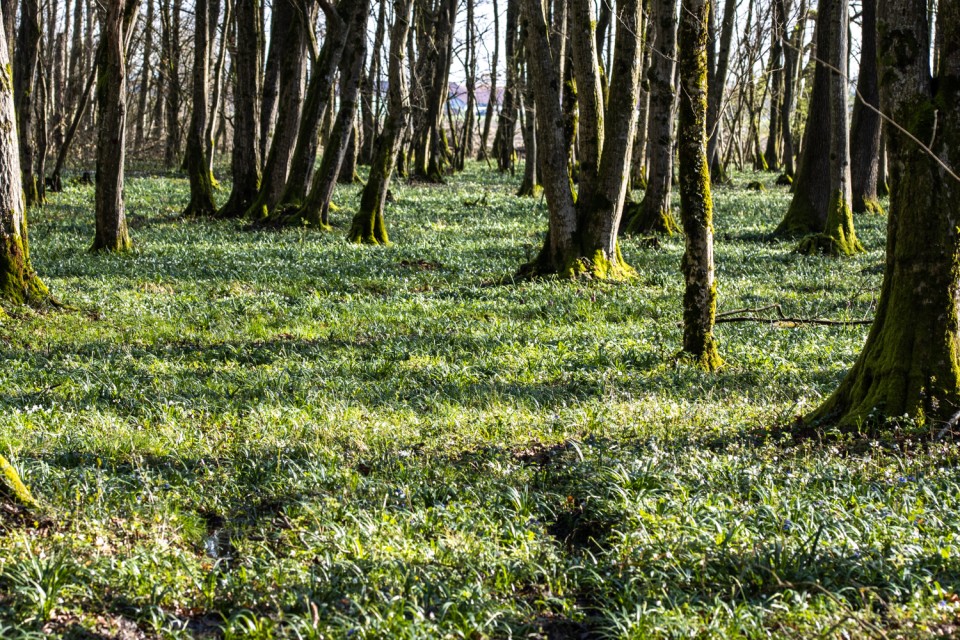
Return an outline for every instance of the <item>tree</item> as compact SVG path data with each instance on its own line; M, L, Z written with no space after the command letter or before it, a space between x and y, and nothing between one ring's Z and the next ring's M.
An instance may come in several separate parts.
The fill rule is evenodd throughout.
M210 49L209 34L210 5L209 0L196 0L195 9L195 26L193 80L193 104L186 148L186 165L190 186L191 198L183 214L188 217L212 217L217 211L213 195L214 183L207 156L207 145L206 140L209 99L209 71Z
M403 69L404 51L412 18L413 0L393 0L394 12L394 24L391 28L388 73L388 109L382 132L376 143L373 161L369 177L362 194L359 208L353 219L347 238L352 242L363 244L390 244L384 218L384 210L391 178L400 148L401 136L406 127L410 106L405 73Z
M712 203L706 132L707 98L707 22L709 0L683 0L679 28L678 64L681 87L679 102L679 167L681 212L686 248L682 264L685 281L683 350L694 357L699 365L707 370L715 370L722 364L713 334L716 306L716 287L713 257Z
M851 129L851 174L853 197L853 211L859 213L865 212L882 213L877 191L879 173L881 121L876 109L879 104L879 92L877 70L876 0L862 0L862 37L860 66L857 85L857 98L854 105Z
M126 47L129 34L137 13L138 0L110 0L106 5L102 23L101 43L97 50L97 133L95 205L96 231L92 251L120 252L129 250L132 246L127 227L123 194L126 126Z
M232 152L232 189L228 200L218 213L220 217L232 218L241 217L253 203L259 189L261 176L260 172L259 123L260 30L259 13L260 0L236 0L234 19L236 33L234 51L234 142Z
M34 142L35 93L41 33L40 24L40 4L38 0L23 0L21 4L20 19L17 37L13 70L14 76L13 81L20 149L20 165L22 173L22 181L27 207L42 203L40 185L34 170L36 150Z
M647 128L648 154L648 168L647 186L643 200L639 204L631 206L625 214L624 229L630 233L674 233L678 228L671 210L671 185L673 177L673 158L675 137L674 126L674 108L676 97L674 82L676 59L676 31L677 27L676 0L654 0L652 16L653 26L652 59L649 71L650 99Z
M859 358L833 394L805 419L808 426L833 424L847 430L875 429L883 418L909 416L933 431L956 425L960 399L960 287L956 267L960 260L960 182L955 169L960 149L960 69L960 47L944 46L937 68L931 70L929 30L924 0L882 0L879 4L878 39L881 109L895 124L886 126L892 183L884 277L875 320ZM939 24L945 43L960 43L960 3L946 2L940 4Z
M626 0L617 4L618 28L611 75L611 86L619 87L604 104L590 0L568 2L570 38L579 113L580 158L578 192L575 200L568 171L568 144L560 98L560 52L552 46L549 27L540 0L523 0L523 9L528 22L527 45L530 49L531 74L537 105L537 143L542 152L542 180L549 211L549 228L542 251L535 261L521 269L526 275L555 273L570 277L584 274L601 279L629 277L634 272L623 260L617 241L621 213L629 184L629 170L636 124L639 89L640 0Z

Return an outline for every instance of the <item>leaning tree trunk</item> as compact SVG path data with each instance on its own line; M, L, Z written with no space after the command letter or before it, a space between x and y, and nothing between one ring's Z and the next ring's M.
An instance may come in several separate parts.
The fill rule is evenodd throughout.
M39 21L40 17L40 4L38 0L23 0L21 4L20 20L15 51L13 83L20 145L20 165L22 173L22 183L27 207L42 204L38 177L35 173L35 157L36 153L34 131L35 108L34 100L41 33Z
M679 57L680 93L678 114L679 124L679 171L681 215L686 247L682 263L685 282L683 351L694 358L699 366L709 371L715 370L722 364L713 334L717 297L713 256L712 203L709 166L706 149L707 140L706 131L707 96L706 76L707 64L707 36L706 21L709 0L683 0L679 28Z
M126 37L137 11L137 0L111 0L107 5L102 22L101 44L98 49L97 111L98 133L97 137L95 206L96 228L95 238L91 250L96 251L119 252L129 250L132 245L126 224L124 197L124 171L126 115Z
M862 0L862 32L861 57L857 88L857 98L854 105L851 129L851 174L853 193L853 211L860 212L883 213L877 193L879 169L881 118L875 109L879 106L879 92L877 72L877 61L876 0Z
M930 44L923 4L914 0L884 0L879 3L878 33L881 110L899 125L886 127L892 183L884 277L874 323L858 360L830 398L805 419L808 427L835 425L850 431L876 433L887 418L910 417L935 436L956 426L960 397L960 288L955 266L960 262L960 178L956 173L956 158L960 157L960 110L942 106L960 104L960 47L944 47L936 82L932 81L929 56ZM960 3L942 2L939 13L945 43L960 43ZM929 145L929 151L918 145L917 140Z
M265 222L286 215L287 210L296 211L303 205L313 176L320 141L317 131L324 113L333 110L333 98L336 72L341 60L349 34L356 22L354 17L357 12L362 12L365 26L369 3L359 0L340 0L335 8L329 7L326 13L326 37L322 48L313 63L313 69L300 118L296 142L285 184L275 206L268 209L270 213ZM269 204L269 188L261 190L261 197ZM312 29L306 23L304 29Z
M340 97L340 108L328 143L324 148L319 171L314 177L310 192L300 206L283 210L278 208L269 221L274 224L286 224L307 225L317 228L330 228L329 211L334 191L351 137L355 135L355 122L366 47L366 23L370 0L360 0L349 18L351 22L343 27L345 33L343 55L340 61L341 90ZM332 101L327 108L335 108Z
M802 241L798 249L802 253L825 253L837 256L848 256L864 251L855 234L852 210L852 200L849 129L847 119L848 108L847 89L848 5L848 0L833 0L830 4L831 11L830 64L830 124L830 198L828 202L827 217L823 233L809 236Z
M264 220L279 202L286 183L298 135L303 94L303 79L305 71L307 30L313 28L308 24L311 16L305 14L294 4L296 0L280 0L274 4L275 17L281 24L286 25L280 64L280 83L278 116L269 150L264 164L261 184L257 197L245 215L254 220Z
M797 172L793 185L793 198L786 214L774 232L778 236L800 236L822 232L825 228L830 197L830 155L831 137L825 133L831 130L830 71L822 61L816 60L813 84ZM832 27L830 20L832 4L840 0L820 0L816 25L816 51L823 56L829 56Z
M259 11L260 0L236 0L234 11L236 34L236 44L234 51L234 128L232 156L232 190L230 196L218 215L222 217L234 218L241 217L253 203L259 190L261 176L260 171L259 122L260 31Z
M401 136L406 128L410 105L403 66L404 50L410 26L413 0L393 0L394 12L394 24L391 30L388 75L388 109L383 130L377 142L369 177L362 194L359 208L353 219L348 237L351 242L362 244L384 245L389 243L384 217L384 210L391 178L400 148Z
M191 118L186 147L186 160L191 196L183 215L189 217L206 217L213 216L217 210L213 194L214 186L207 156L206 134L209 103L209 63L210 55L209 28L210 8L208 0L196 0L193 78L193 101Z

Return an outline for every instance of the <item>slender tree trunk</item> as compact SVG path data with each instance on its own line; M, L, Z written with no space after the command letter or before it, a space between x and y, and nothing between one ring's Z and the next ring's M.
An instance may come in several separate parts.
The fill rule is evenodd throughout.
M851 129L851 175L853 190L853 212L883 213L877 193L877 184L879 172L881 119L875 110L879 104L879 90L877 72L876 0L862 0L862 32L861 57Z
M516 121L516 99L518 64L516 46L518 27L519 0L507 0L507 10L505 52L506 56L506 81L503 99L503 104L500 113L494 145L499 171L505 172L514 170L514 144Z
M337 177L337 182L341 184L353 184L361 182L357 172L358 162L358 151L360 143L359 127L354 123L348 130L347 143ZM334 144L333 139L335 134L336 124L335 120L328 147ZM341 97L343 94L341 88Z
M864 251L855 234L852 211L852 198L849 131L847 119L848 107L847 94L848 0L833 0L830 5L831 13L830 58L830 120L831 126L829 163L830 167L830 195L824 232L804 239L798 250L803 253L827 253L831 255L851 255Z
M97 52L97 121L98 125L95 198L96 216L96 231L92 251L120 252L129 250L132 245L126 224L124 197L124 176L126 109L126 44L128 31L134 23L138 7L138 0L109 0L102 22L101 44Z
M280 71L282 64L282 58L290 25L290 21L294 19L290 3L286 0L279 0L273 6L271 21L270 48L266 58L266 65L262 89L263 93L261 112L260 131L260 157L266 158L271 138L272 131L277 114L277 104L280 88Z
M153 51L154 0L147 0L144 37L143 57L142 62L135 136L135 144L141 148L144 142L147 117L147 107L152 71L151 59Z
M209 33L210 5L209 0L196 0L195 9L194 61L193 68L193 104L186 148L187 173L190 183L191 198L184 212L185 217L211 217L217 212L213 194L213 179L208 160L206 139L209 102L209 70L210 50Z
M380 2L377 17L377 25L369 65L369 73L364 80L361 91L362 123L362 144L359 154L358 162L367 166L371 163L375 139L378 131L378 114L375 105L375 96L379 96L381 88L380 83L380 63L386 27L386 21L385 17L387 2Z
M87 81L79 96L79 100L71 123L67 130L62 144L58 152L53 173L51 175L51 192L57 192L62 191L62 173L65 166L66 158L84 117L94 82L97 76L96 66L89 74Z
M681 214L686 247L682 264L685 281L683 349L704 369L712 371L722 364L713 334L717 296L713 255L712 203L709 166L706 150L706 133L707 93L706 79L707 57L707 30L705 26L709 0L683 0L678 35L680 56L678 61L681 85L679 101L679 163Z
M498 0L493 0L494 34L493 50L490 71L490 78L488 90L488 96L482 131L479 142L477 159L483 161L488 159L488 143L492 120L498 101L498 88L497 84L500 44L499 13Z
M804 420L811 429L833 424L856 434L877 433L888 419L911 418L932 437L954 428L960 403L960 288L955 266L960 262L960 181L956 176L956 158L960 157L960 109L943 109L941 105L960 105L960 50L955 46L944 48L933 84L929 53L929 34L923 3L912 0L885 0L879 3L878 19L881 109L903 128L887 127L892 178L891 205L888 220L886 266L875 320L858 360L828 400ZM944 43L960 43L960 3L943 2L939 14ZM930 145L932 155L918 145L916 139Z
M216 151L216 134L219 127L227 48L227 27L222 30L213 71L213 83L208 120L204 138L208 167L214 187L217 187L217 182L213 174L214 159ZM219 6L214 7L212 2L211 7L210 34L209 47L212 52L220 16ZM223 15L223 25L228 25L232 21L233 4L232 0L226 0Z
M721 140L721 122L724 103L724 96L728 73L730 50L735 28L736 0L725 0L720 32L720 43L716 71L713 82L710 87L708 98L707 124L708 142L707 154L711 172L711 180L718 184L729 182L720 156L719 151Z
M801 0L798 20L788 46L784 49L784 93L781 105L781 117L784 170L784 175L788 178L787 182L792 182L796 170L795 163L795 147L793 137L791 121L794 111L797 70L802 46L806 9L806 0ZM789 4L786 4L786 12L789 13Z
M236 0L234 14L236 41L233 54L234 64L234 131L232 155L232 191L225 205L219 212L219 217L240 218L253 203L259 190L261 176L260 171L259 121L260 35L259 9L261 0Z
M181 56L181 18L182 0L161 0L164 10L165 22L163 36L165 52L165 66L167 95L166 100L166 129L165 162L166 166L171 168L179 166L181 131L180 118L181 96L180 62Z
M624 231L631 233L673 233L679 229L671 210L671 186L673 175L673 157L675 137L674 107L676 99L675 74L677 17L675 0L654 0L652 17L655 35L652 45L653 55L649 74L650 102L648 121L648 137L649 153L647 188L642 202L629 208L624 219Z
M391 40L389 56L388 89L388 110L383 130L377 141L369 178L361 196L360 207L353 219L348 238L353 243L381 245L390 244L384 218L384 210L391 178L399 150L400 137L406 127L410 104L406 84L406 76L403 70L404 49L410 26L413 0L393 0L394 14L394 24L391 30Z
M773 0L771 8L771 50L769 64L769 88L770 104L768 137L764 156L770 171L778 171L780 167L782 132L782 124L781 117L785 78L783 63L783 37L785 33L787 17L785 4L783 0Z

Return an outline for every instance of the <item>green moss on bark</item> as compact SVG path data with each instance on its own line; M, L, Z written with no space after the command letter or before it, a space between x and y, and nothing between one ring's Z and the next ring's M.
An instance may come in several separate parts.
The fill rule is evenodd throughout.
M35 510L39 509L39 505L14 468L4 456L0 455L0 495L12 501L17 505L26 509Z
M30 265L29 255L26 241L18 235L14 235L5 237L0 255L0 298L16 304L35 304L41 302L49 296L49 291L40 279L33 271Z
M809 236L803 239L795 251L799 253L808 255L823 254L839 257L846 257L855 255L864 251L863 247L856 237L853 221L852 210L844 201L841 193L837 192L831 198L826 228L823 233Z

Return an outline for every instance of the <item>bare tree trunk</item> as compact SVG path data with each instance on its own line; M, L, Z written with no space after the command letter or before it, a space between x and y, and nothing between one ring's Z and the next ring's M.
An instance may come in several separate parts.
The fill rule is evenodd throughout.
M216 149L216 133L220 123L219 119L221 108L227 47L227 27L232 21L233 4L231 0L226 0L223 15L223 25L213 73L213 91L205 136L206 154L210 172L214 186L218 185L213 175L213 168ZM211 9L210 38L209 44L212 51L219 18L219 9Z
M166 127L165 164L169 167L175 167L179 165L181 133L180 117L181 97L180 63L181 55L181 18L182 0L161 0L165 23L163 33L164 55L167 94L166 99Z
M499 13L498 0L493 0L494 32L494 38L493 51L490 70L490 79L488 89L488 96L484 118L484 122L479 142L477 159L483 161L488 159L488 143L492 120L498 101L497 88L500 38L499 31Z
M361 197L360 207L352 222L347 238L354 243L381 245L390 244L384 219L384 210L391 178L399 150L400 137L406 127L410 105L406 84L406 76L403 70L404 48L410 28L413 0L393 0L394 12L394 24L391 30L391 40L389 58L388 110L383 130L377 141L370 175Z
M263 94L261 110L260 133L260 157L266 158L271 138L272 131L277 114L277 104L280 87L280 73L282 56L285 49L284 45L290 26L289 21L293 20L290 3L285 0L278 0L273 6L271 21L270 48L266 58L265 74L262 88Z
M211 217L217 212L213 194L213 180L207 156L206 134L209 104L209 62L210 58L209 23L211 9L209 0L196 0L195 11L194 57L193 66L193 104L186 148L186 162L190 188L191 198L183 214L187 217Z
M369 72L363 83L361 91L362 131L362 145L359 152L358 162L367 166L371 163L375 139L379 126L379 116L375 104L375 96L379 96L381 88L380 83L380 63L386 27L386 21L385 17L387 2L380 2L377 17L377 25L369 65Z
M261 161L259 140L260 56L260 31L259 8L261 0L236 0L235 17L236 40L233 53L234 65L234 136L232 154L232 190L227 202L219 212L219 217L240 218L253 203L259 190Z
M795 165L795 147L793 137L791 121L794 112L797 69L799 63L803 38L806 9L806 0L801 0L798 20L788 46L784 49L784 93L781 105L781 117L784 168L784 175L788 178L787 182L791 183L796 170ZM789 5L787 5L787 12L789 12Z
M138 107L135 134L135 143L139 148L144 144L147 115L147 108L152 70L151 58L153 51L154 0L147 0L144 37L143 55L139 90Z
M707 120L708 145L707 154L711 172L711 180L716 184L724 183L728 181L719 152L721 139L722 119L725 89L728 75L730 50L735 26L736 0L725 0L720 32L720 45L718 54L716 71L709 90Z
M137 0L109 0L102 23L101 45L98 49L97 58L98 75L97 92L98 129L96 170L97 174L95 199L96 207L96 233L92 251L122 252L130 249L132 245L126 223L124 197L125 128L126 122L126 64L125 55L127 35L136 17L138 6Z
M494 145L494 153L497 158L499 171L504 172L514 170L514 142L516 122L516 100L518 64L516 46L518 27L519 0L507 0L507 12L505 49L506 59L506 80L502 107L500 113Z
M20 166L22 173L22 183L27 207L42 204L38 179L35 173L36 142L34 129L35 113L34 99L41 34L40 21L40 5L38 0L22 0L13 69L14 74L13 83L19 136L20 154Z
M879 90L877 72L876 0L862 0L862 32L861 57L857 88L857 97L854 105L851 129L851 174L853 193L853 212L883 213L877 193L877 184L879 173L881 119L875 110L879 104Z

